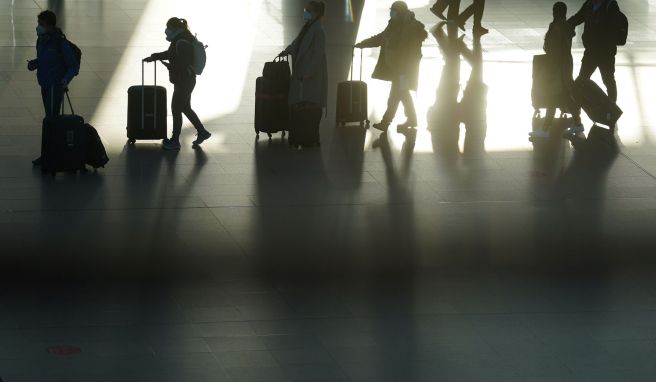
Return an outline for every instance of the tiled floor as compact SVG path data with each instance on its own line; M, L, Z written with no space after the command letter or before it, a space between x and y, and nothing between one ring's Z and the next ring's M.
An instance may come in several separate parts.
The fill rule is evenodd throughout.
M530 83L532 54L539 53L551 12L551 2L540 0L488 0L485 22L492 31L477 44L467 32L465 56L452 53L456 34L435 27L428 0L407 1L432 33L425 44L417 102L421 122L415 137L334 125L335 84L349 75L352 43L385 27L389 1L329 0L326 21L331 86L327 116L321 127L322 149L292 151L281 137L256 141L253 130L254 84L264 62L273 58L300 29L303 0L116 0L0 0L0 380L5 381L355 381L653 381L656 374L656 291L653 232L656 225L656 115L650 101L656 96L656 2L645 0L621 0L620 5L631 21L630 43L618 53L619 104L625 110L615 137L595 128L573 145L557 137L531 145L526 136L531 127ZM214 136L199 150L192 150L193 131L186 126L180 153L165 153L152 141L125 146L126 87L140 82L140 57L164 48L163 25L172 14L188 18L194 32L208 45L208 69L200 78L193 102ZM76 111L98 128L112 160L105 169L82 175L44 176L29 163L39 151L42 107L34 76L25 70L25 60L34 55L36 13L48 7L59 12L66 34L83 48L82 72L70 89ZM383 115L388 85L369 78L379 52L366 49L363 62L372 121ZM451 124L459 112L468 116L468 126ZM574 52L577 63L583 53L577 36ZM572 13L583 1L567 0ZM467 86L472 97L460 103ZM158 77L163 82L167 75L160 66Z

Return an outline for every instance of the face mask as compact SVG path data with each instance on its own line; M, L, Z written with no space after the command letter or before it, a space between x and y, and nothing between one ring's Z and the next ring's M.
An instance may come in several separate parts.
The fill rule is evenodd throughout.
M312 14L306 10L304 10L303 19L306 22L311 20L312 18Z
M398 15L398 13L394 10L390 10L390 18L392 19L396 19Z
M36 28L36 32L39 36L43 35L47 33L46 28L41 25L38 25Z
M168 41L172 41L173 39L177 34L177 33L168 28L166 28L165 33L167 42Z

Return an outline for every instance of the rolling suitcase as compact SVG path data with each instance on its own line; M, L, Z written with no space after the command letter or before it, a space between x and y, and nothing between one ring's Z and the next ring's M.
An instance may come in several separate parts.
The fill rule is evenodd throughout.
M580 77L575 80L572 92L574 99L586 113L593 122L605 125L613 128L623 112L606 94L595 82L590 79Z
M367 84L362 80L363 52L361 49L360 70L360 80L353 82L354 60L354 51L352 54L352 62L350 80L339 82L337 89L336 116L336 124L343 126L347 123L358 122L362 126L368 127L369 123L368 116L368 93Z
M563 110L567 109L567 99L568 95L567 90L563 84L562 79L559 72L550 67L549 58L546 54L533 56L532 75L532 84L531 93L532 105L536 111L542 108L550 108L554 107Z
M256 81L256 95L254 121L255 131L258 137L260 132L267 133L270 139L273 133L282 132L283 136L288 128L289 115L288 98L287 92L280 92L269 78L259 77Z
M308 102L302 102L292 105L291 111L289 131L289 144L294 148L320 146L319 126L322 114L322 108L315 104Z
M161 86L157 86L156 61L154 67L154 85L150 86L145 86L144 81L144 63L142 60L142 85L131 86L128 90L128 105L127 132L128 142L133 145L136 140L160 140L166 138L167 130L167 98L166 89Z
M254 124L255 131L258 138L260 132L266 132L270 140L273 133L282 132L283 137L288 128L289 118L288 96L291 73L288 60L286 58L279 58L265 64L262 77L257 78L256 83L256 94Z
M68 172L85 171L86 153L86 137L85 124L83 118L75 115L67 90L66 97L69 103L71 114L65 115L52 116L44 118L42 126L42 144L41 149L42 167L42 171L50 173L54 175L58 172ZM62 113L65 111L62 105Z

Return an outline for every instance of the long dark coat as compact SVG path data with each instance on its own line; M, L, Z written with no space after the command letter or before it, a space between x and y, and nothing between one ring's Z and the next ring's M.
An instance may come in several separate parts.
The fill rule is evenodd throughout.
M316 21L309 28L301 40L295 39L290 46L286 47L286 52L292 54L292 78L290 84L288 102L291 105L301 102L310 102L325 108L327 104L327 89L328 85L327 62L325 48L326 44L325 33L320 21ZM300 77L306 77L301 81Z

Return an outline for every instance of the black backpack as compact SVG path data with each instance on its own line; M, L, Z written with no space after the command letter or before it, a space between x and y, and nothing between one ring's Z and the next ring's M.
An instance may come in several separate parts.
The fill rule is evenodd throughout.
M622 46L626 45L628 36L628 32L629 24L628 19L624 13L619 10L617 14L613 15L612 26L612 35L615 40L615 44L618 46ZM613 2L617 2L614 0L608 2L608 9Z
M85 124L86 144L86 163L96 169L103 166L108 163L109 159L103 144L99 135L94 127L87 123Z
M81 50L76 44L66 38L66 36L62 33L61 37L62 37L60 40L62 45L66 40L68 42L72 50L77 63L79 66L81 63L82 52ZM63 51L63 47L59 47L62 49Z

